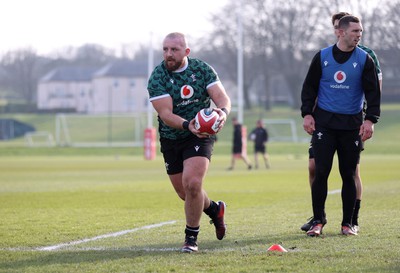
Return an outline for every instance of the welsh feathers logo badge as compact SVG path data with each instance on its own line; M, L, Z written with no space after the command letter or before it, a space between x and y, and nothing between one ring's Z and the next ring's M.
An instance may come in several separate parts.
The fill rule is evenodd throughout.
M187 99L192 97L194 92L194 91L192 87L188 85L183 85L185 86L182 86L180 91L181 93L181 98L183 99Z
M346 78L346 76L345 72L341 71L337 71L334 75L334 80L338 83L340 84L341 83L345 82Z

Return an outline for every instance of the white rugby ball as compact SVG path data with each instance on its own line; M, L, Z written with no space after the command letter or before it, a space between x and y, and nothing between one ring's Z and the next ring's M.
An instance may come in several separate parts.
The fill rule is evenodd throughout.
M218 131L219 122L218 120L219 116L217 112L213 111L213 109L211 108L206 108L201 110L196 114L195 119L195 129L201 132L201 134L210 135L215 135Z

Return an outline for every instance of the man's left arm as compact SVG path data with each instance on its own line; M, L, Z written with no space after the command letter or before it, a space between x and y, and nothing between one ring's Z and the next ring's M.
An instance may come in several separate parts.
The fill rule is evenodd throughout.
M367 106L365 120L369 120L373 123L377 122L380 116L381 93L380 90L379 83L376 72L374 63L371 57L368 54L367 59L362 76L362 83L364 91L365 99L367 103Z
M362 136L362 141L366 141L372 137L374 130L374 124L378 122L380 115L381 93L377 76L374 63L371 57L367 55L367 60L364 69L362 77L362 82L364 91L365 99L367 103L366 113L365 120L360 128L360 132L358 133Z

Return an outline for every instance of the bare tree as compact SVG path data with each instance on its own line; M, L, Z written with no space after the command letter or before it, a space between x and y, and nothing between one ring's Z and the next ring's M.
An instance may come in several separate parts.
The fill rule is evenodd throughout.
M62 49L56 56L48 57L42 57L37 55L35 50L31 48L27 48L10 51L3 56L1 60L1 64L4 74L0 82L3 88L9 90L14 93L14 97L22 99L27 103L35 103L36 97L37 85L39 80L44 74L53 69L60 66L68 66L99 67L108 62L116 59L113 52L99 45L88 44L78 48L69 47Z
M270 77L276 74L282 75L288 84L296 107L298 106L300 89L306 66L309 61L305 59L304 55L309 53L310 49L318 47L318 38L329 23L328 16L320 14L322 7L309 0L290 1L286 0L256 0L243 3L239 11L243 19L244 39L244 92L245 104L249 109L250 105L248 91L255 81L259 81L264 84L260 92L264 92L267 98ZM231 16L214 15L213 20L215 24L215 30L205 44L212 45L214 51L218 52L217 47L223 47L223 52L218 59L228 62L226 68L232 70L230 74L233 80L237 77L235 58L237 50L236 44L237 30L236 14L237 6L236 1L231 1L223 11ZM325 27L321 27L321 18L324 18Z
M261 1L264 5L263 9L259 6L256 11L259 13L263 12L267 13L266 20L263 24L264 34L261 38L269 41L267 49L271 52L269 55L269 61L272 65L273 69L283 76L289 87L289 91L293 99L295 109L299 106L300 99L299 98L301 86L309 61L308 55L311 49L319 47L319 41L317 38L324 34L326 27L326 19L321 22L321 18L326 18L328 17L323 14L318 2L313 2L305 0L295 1L271 0L269 1Z
M245 104L247 108L251 107L248 93L251 88L259 88L258 93L268 98L271 90L268 90L271 77L278 75L284 78L287 84L296 109L300 102L299 96L303 80L312 57L320 48L330 45L336 41L332 28L331 15L339 11L346 11L362 18L364 29L363 42L375 50L386 49L398 52L400 35L396 28L400 23L400 0L381 0L377 7L376 2L367 0L355 0L351 1L341 0L323 1L301 0L255 0L251 1L242 1L239 12L243 19L244 37L244 93ZM214 31L207 37L202 37L203 54L223 66L226 73L232 81L236 81L237 75L237 14L238 0L232 0L220 12L212 17L214 24ZM263 83L255 87L253 82Z
M226 6L210 17L214 25L214 29L210 34L191 44L193 57L199 56L216 68L222 78L236 83L238 76L237 58L238 48L238 14L242 19L243 30L244 80L244 106L251 109L250 93L258 96L258 103L262 102L268 110L271 106L271 89L271 80L277 76L282 77L287 84L295 109L300 105L300 90L312 56L317 53L319 49L335 42L330 18L334 12L345 11L360 16L364 25L363 43L379 53L386 53L379 56L384 75L395 75L399 73L396 63L400 63L400 33L398 29L400 22L400 0L382 0L378 1L364 0L333 0L329 1L295 0L229 0ZM56 55L44 57L37 55L34 49L26 48L6 53L1 60L2 69L0 82L1 88L10 90L27 102L34 102L37 83L40 77L55 67L68 65L99 66L117 58L114 52L99 45L88 44L78 48L64 48ZM133 55L126 50L124 57L131 56L136 60L147 59L147 46L141 46ZM161 52L156 51L156 63L161 57ZM385 67L389 63L391 71Z
M211 21L213 21L215 26L214 31L207 37L205 37L199 41L199 46L202 48L200 56L219 69L217 69L223 77L225 77L236 84L238 76L238 64L237 60L238 52L238 13L241 13L244 32L243 42L244 46L243 54L244 56L244 80L243 84L244 92L244 105L247 109L251 107L249 94L248 90L250 90L255 81L260 77L259 69L264 65L266 56L264 50L260 50L260 46L253 47L252 45L261 40L255 40L252 33L248 31L251 26L251 22L245 19L251 15L247 5L238 6L238 2L232 0L221 12L212 16ZM221 14L229 14L229 16L221 16Z
M97 44L85 44L79 47L66 47L57 52L53 59L56 60L60 60L65 63L70 63L76 66L80 65L81 66L97 66L102 65L107 62L111 60L116 59L114 51Z
M37 65L38 57L35 51L30 48L26 48L6 53L2 60L2 65L4 69L7 73L7 77L5 81L8 88L13 91L22 99L29 103L33 103L35 98L37 81Z

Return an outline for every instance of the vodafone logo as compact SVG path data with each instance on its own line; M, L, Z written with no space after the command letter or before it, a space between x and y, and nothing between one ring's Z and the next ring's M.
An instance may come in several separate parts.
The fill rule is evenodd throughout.
M182 86L180 91L181 93L181 98L184 99L188 99L192 97L194 93L194 91L192 87L188 85L183 85L185 86Z
M341 83L345 82L346 78L346 76L345 72L341 71L337 71L334 75L334 79L337 83Z
M175 106L180 107L184 107L191 104L200 102L199 101L199 99L190 99L193 97L194 93L194 88L189 85L185 85L181 87L180 92L181 97L183 100Z

